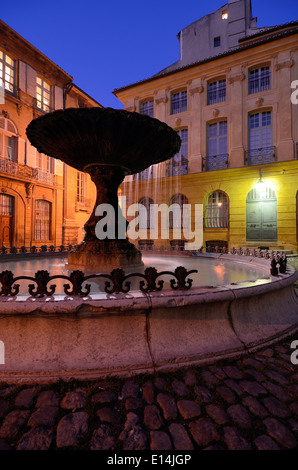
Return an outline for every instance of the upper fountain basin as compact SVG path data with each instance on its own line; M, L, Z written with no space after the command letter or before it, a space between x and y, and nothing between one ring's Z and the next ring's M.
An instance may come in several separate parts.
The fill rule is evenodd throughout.
M180 150L181 140L176 131L163 122L151 117L133 112L108 108L92 107L94 108L69 108L48 113L31 121L26 130L27 136L30 142L39 152L61 160L82 172L87 165L94 164L100 164L116 166L123 168L127 174L137 173L152 165L170 159Z

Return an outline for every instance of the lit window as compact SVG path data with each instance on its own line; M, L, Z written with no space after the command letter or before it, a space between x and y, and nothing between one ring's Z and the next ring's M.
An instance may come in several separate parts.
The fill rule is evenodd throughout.
M37 77L36 88L36 92L37 108L38 108L45 112L49 112L50 110L51 94L51 86L43 79L39 77Z
M214 47L219 47L221 45L221 41L220 37L215 37L214 40Z
M14 93L15 68L15 61L9 57L6 53L0 51L0 87L4 88L4 90L9 92Z
M51 203L47 201L43 200L36 200L35 205L35 241L46 241L50 240L51 230L50 231L51 217Z
M140 105L140 114L147 115L151 117L153 117L154 113L154 107L153 100L147 100L149 101L142 102Z
M171 97L171 114L174 114L182 112L187 111L187 92L185 91L181 91L183 92L173 93Z
M269 90L271 87L271 79L270 66L265 66L267 67L263 67L252 70L249 73L249 94L257 93L257 92Z
M224 20L228 19L228 11L227 10L223 10L222 13L222 19Z
M206 210L205 224L206 228L228 228L229 222L229 217L228 213L229 203L228 196L222 191L217 190L213 192L209 195L207 199Z

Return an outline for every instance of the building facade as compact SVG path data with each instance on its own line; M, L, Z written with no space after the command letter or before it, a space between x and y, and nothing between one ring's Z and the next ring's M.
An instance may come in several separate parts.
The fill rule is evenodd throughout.
M186 28L179 35L182 54L180 60L155 75L140 82L116 89L114 93L127 110L148 114L168 124L178 132L182 141L181 150L172 160L154 166L140 174L126 177L121 193L126 195L128 203L141 202L148 207L152 204L173 203L203 206L203 246L247 247L289 250L298 253L298 105L291 100L293 82L298 79L298 22L267 28L257 28L256 19L252 18L250 0L231 1L222 8ZM175 246L185 242L176 239L170 222L169 240L150 240L149 230L141 232L139 244ZM209 38L208 46L203 51L196 48L196 32ZM152 222L148 216L147 230ZM215 27L221 21L223 25Z
M75 244L83 239L83 224L91 213L95 199L95 190L88 174L79 172L60 161L39 153L30 143L26 136L26 128L31 120L48 112L69 107L102 106L73 83L74 79L4 23L0 20L0 246L10 247Z

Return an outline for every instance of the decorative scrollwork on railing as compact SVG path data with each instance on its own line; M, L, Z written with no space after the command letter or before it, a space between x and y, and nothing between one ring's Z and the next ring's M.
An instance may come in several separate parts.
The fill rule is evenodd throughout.
M271 258L271 275L276 276L280 273L281 274L282 274L286 273L287 265L287 258L285 254L280 255L278 254ZM277 266L279 266L279 270L278 268Z
M179 266L174 272L168 271L157 272L156 268L152 267L147 267L144 273L131 273L127 274L120 268L116 268L109 274L100 273L85 276L84 271L76 270L71 272L69 276L63 275L58 275L50 276L49 271L41 270L35 273L35 276L21 276L15 277L11 271L3 271L0 275L0 296L15 296L19 294L20 285L15 282L22 280L29 280L28 291L29 295L35 298L40 298L54 295L57 287L52 281L56 279L63 279L69 282L63 284L64 293L68 296L78 296L85 297L89 295L91 290L91 285L86 282L91 279L105 279L104 288L104 292L108 294L127 294L131 289L131 282L127 279L140 277L139 290L144 293L148 293L162 290L164 286L164 279L157 282L157 278L166 275L174 276L176 279L170 279L170 287L174 290L186 290L191 288L192 284L192 279L187 279L188 275L193 273L197 273L197 270L188 271L183 267Z

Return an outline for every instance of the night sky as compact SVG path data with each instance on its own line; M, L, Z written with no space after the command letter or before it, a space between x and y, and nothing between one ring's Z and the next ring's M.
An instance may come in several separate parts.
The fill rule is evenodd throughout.
M152 0L145 2L133 0L122 1L90 0L66 2L54 0L50 2L15 0L11 2L7 1L1 3L1 19L74 78L74 83L104 106L123 108L122 104L112 94L113 90L149 77L179 59L179 43L176 36L180 30L203 16L216 10L225 4L225 0L212 0L203 2L198 0ZM298 0L252 0L253 13L258 19L258 27L275 25L298 20Z

